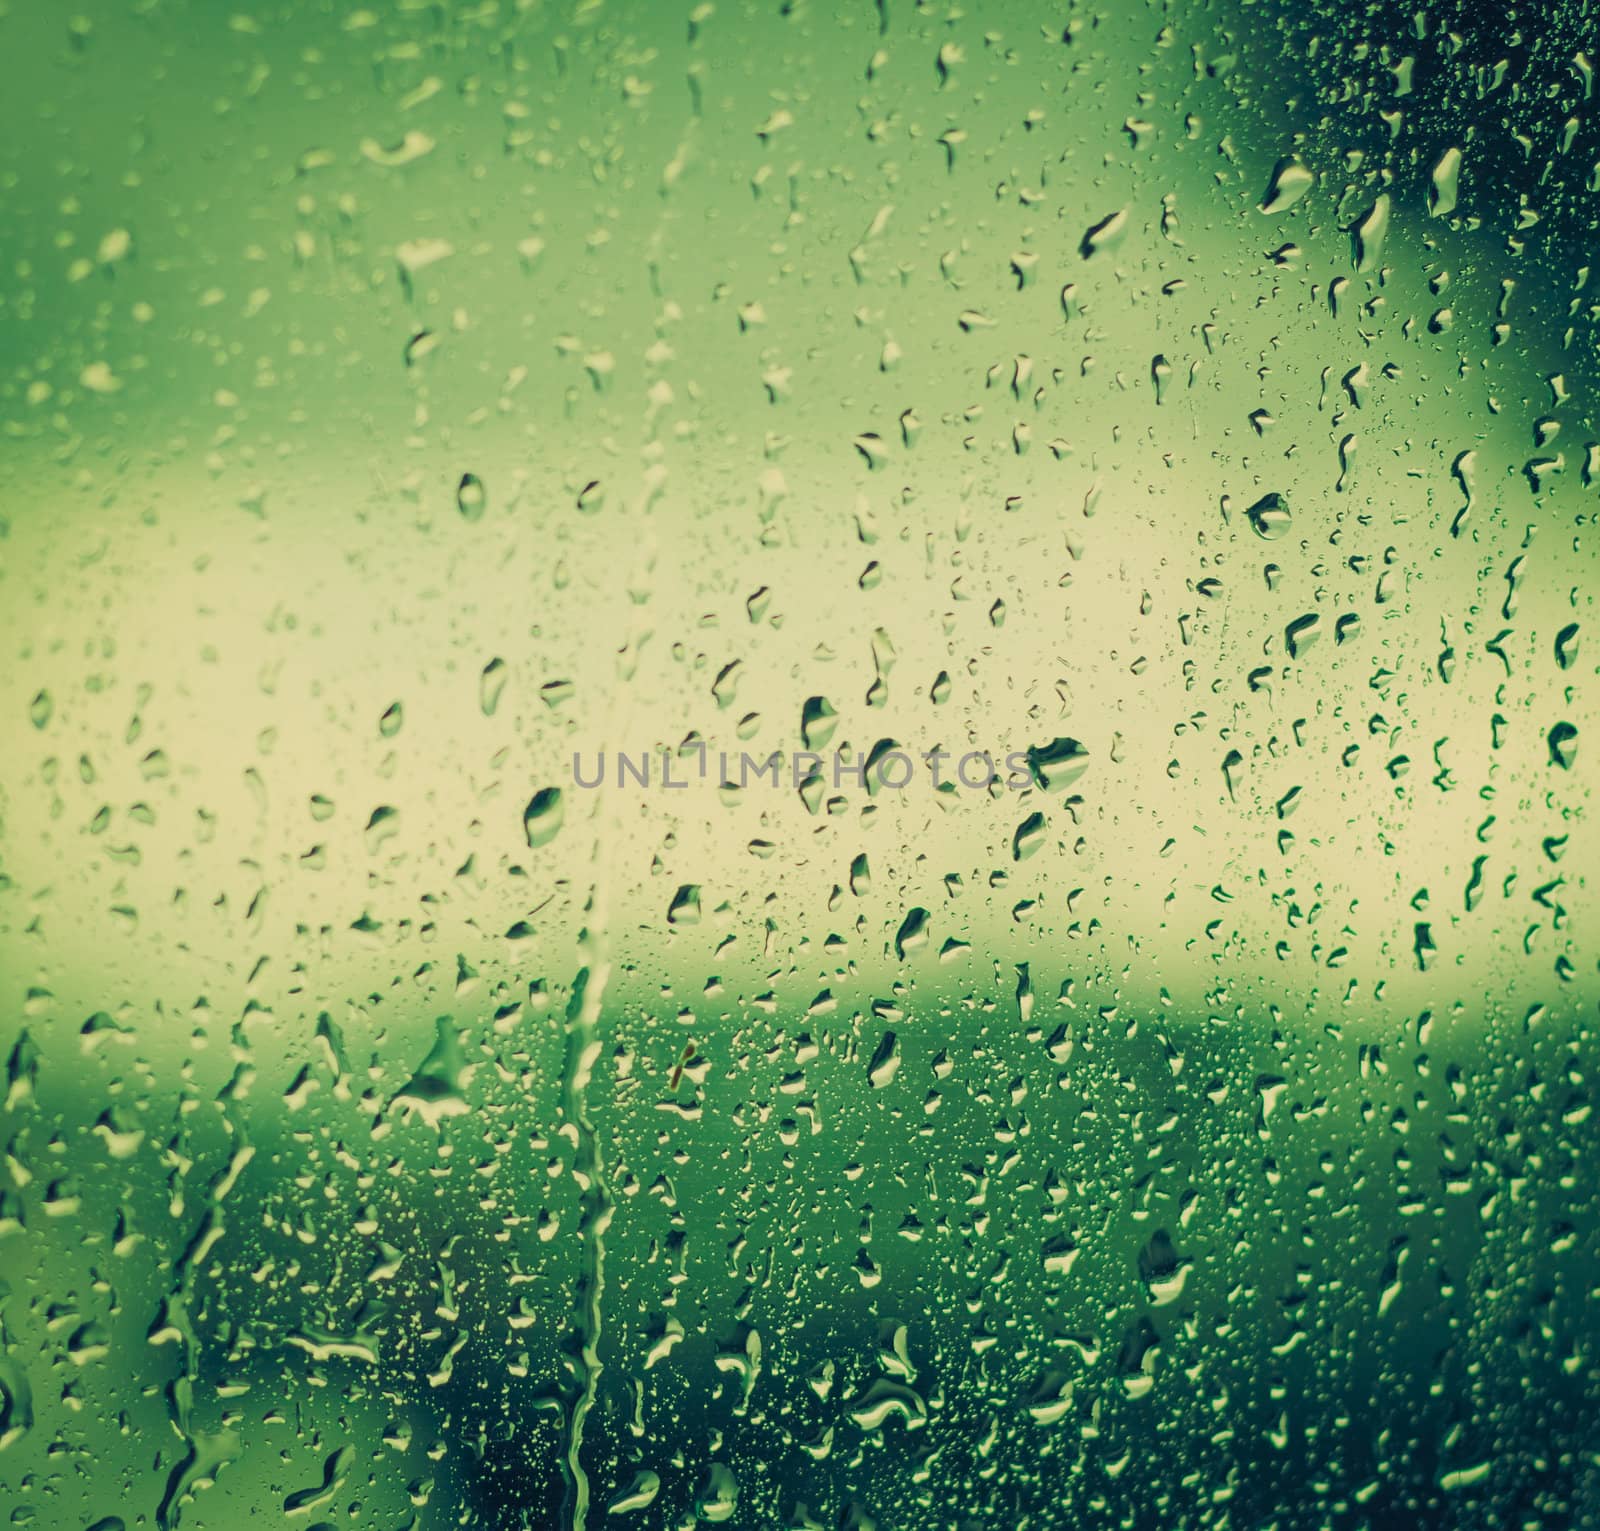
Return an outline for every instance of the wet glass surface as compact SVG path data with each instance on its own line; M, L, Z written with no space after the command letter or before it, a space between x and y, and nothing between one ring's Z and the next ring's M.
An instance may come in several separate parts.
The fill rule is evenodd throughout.
M1597 1514L1596 915L1589 902L1597 445L1594 241L1597 140L1591 11L1259 5L439 3L362 7L0 4L0 483L0 1058L0 1508L34 1528L326 1527L1566 1527Z

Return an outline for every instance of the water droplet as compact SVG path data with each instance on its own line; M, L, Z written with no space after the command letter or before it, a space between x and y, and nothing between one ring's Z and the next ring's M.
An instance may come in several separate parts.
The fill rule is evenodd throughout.
M1292 518L1288 503L1284 495L1274 492L1263 496L1252 504L1246 511L1248 522L1257 536L1266 541L1278 540L1287 534L1291 528Z
M468 523L476 523L483 518L487 505L487 497L484 483L474 474L469 472L462 475L456 491L456 502L459 513Z
M1292 208L1314 185L1314 174L1296 156L1287 156L1277 162L1259 206L1263 214L1274 215Z

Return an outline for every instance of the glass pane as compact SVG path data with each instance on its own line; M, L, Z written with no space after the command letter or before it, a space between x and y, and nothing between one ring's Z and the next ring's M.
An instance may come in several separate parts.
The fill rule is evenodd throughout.
M1588 745L1596 490L1593 50L1579 12L1218 4L423 3L217 7L186 0L0 4L0 180L1 666L0 861L0 1482L12 1524L45 1528L417 1527L1572 1527L1598 1504L1592 863Z

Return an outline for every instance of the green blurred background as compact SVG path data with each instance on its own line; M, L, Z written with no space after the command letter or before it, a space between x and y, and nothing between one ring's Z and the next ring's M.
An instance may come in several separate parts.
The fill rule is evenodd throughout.
M1245 5L395 4L375 8L9 3L0 28L14 83L0 101L0 516L5 1114L0 1206L0 1500L16 1525L646 1526L1568 1527L1600 1514L1589 808L1595 490L1593 13ZM808 703L837 748L1008 752L1079 740L1085 770L1054 790L717 788L697 754L800 750ZM667 750L690 787L574 786L572 760Z

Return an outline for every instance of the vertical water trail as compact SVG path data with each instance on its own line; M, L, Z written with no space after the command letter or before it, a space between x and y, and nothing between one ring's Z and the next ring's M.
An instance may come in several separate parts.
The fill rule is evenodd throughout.
M586 1421L596 1399L604 1365L600 1357L605 1279L605 1238L614 1213L614 1203L606 1177L602 1152L589 1107L589 1090L601 1049L599 1024L611 968L608 953L610 839L601 784L593 809L592 875L579 942L579 967L567 1007L561 1094L562 1132L574 1149L573 1175L580 1194L579 1229L581 1260L576 1324L581 1377L578 1393L568 1413L565 1452L567 1483L567 1525L571 1531L586 1531L591 1490L581 1456ZM624 741L629 711L629 691L639 645L649 634L636 610L628 637L618 654L618 676L604 740ZM649 538L641 539L646 570L653 557ZM641 576L629 580L629 590L642 589Z
M574 1177L580 1192L579 1230L582 1252L577 1318L581 1383L568 1415L564 1459L568 1485L566 1525L573 1531L586 1531L592 1491L581 1459L586 1422L597 1398L603 1367L600 1351L604 1319L606 1237L615 1209L587 1096L601 1049L599 1026L609 975L609 857L611 850L602 780L593 809L592 878L579 945L579 968L567 1009L561 1104L564 1132L574 1147ZM635 559L623 591L628 617L624 640L617 652L617 680L601 749L628 749L633 680L642 646L650 635L647 608L658 546L645 524L634 527ZM666 470L657 436L661 399L652 389L643 432L644 479L633 514L642 524L665 486ZM661 253L669 217L668 200L671 186L688 158L694 119L661 176L662 208L646 250L651 295L660 299Z
M574 1144L574 1177L580 1192L579 1235L583 1254L576 1319L583 1381L569 1412L566 1451L568 1482L568 1523L576 1531L585 1531L590 1498L588 1479L580 1458L585 1424L596 1397L603 1366L598 1352L603 1330L605 1236L615 1208L604 1173L603 1159L588 1106L587 1093L600 1048L598 1022L609 968L604 958L602 886L598 868L587 911L587 926L580 939L589 963L578 972L568 1009L561 1103L565 1130Z

